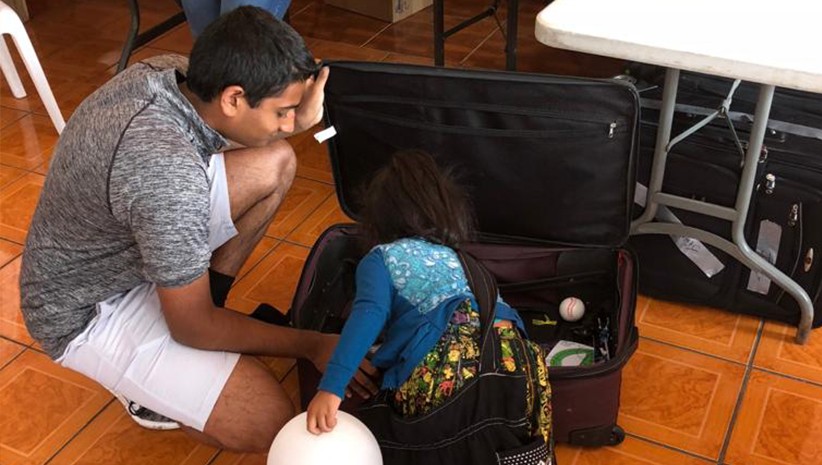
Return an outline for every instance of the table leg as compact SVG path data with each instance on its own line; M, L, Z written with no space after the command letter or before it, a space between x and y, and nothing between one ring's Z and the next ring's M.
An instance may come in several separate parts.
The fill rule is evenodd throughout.
M499 6L499 0L495 0L493 4L481 12L446 30L444 26L444 0L433 0L434 66L441 66L445 65L444 48L446 39L452 35L490 16L495 16ZM506 37L506 69L516 71L516 58L519 0L508 0L508 9L507 26L504 33ZM498 20L498 26L502 27Z
M647 191L646 206L641 216L632 222L632 231L643 224L652 222L656 216L658 204L656 200L656 194L661 193L668 153L668 145L670 140L680 72L676 69L669 68L666 72L660 113L660 117L650 179Z
M433 21L434 43L434 62L435 66L444 66L444 44L445 40L444 21L444 0L433 0Z
M137 48L148 43L186 20L184 12L182 10L161 23L141 33L139 32L140 26L140 16L138 0L127 0L131 15L131 21L130 26L117 68L117 73L123 71L127 66L132 52Z
M664 234L691 237L719 248L729 254L752 270L762 273L787 292L798 302L801 314L795 342L802 344L806 342L810 332L814 311L813 305L806 291L792 279L756 253L748 244L744 234L744 229L755 183L756 171L765 134L774 92L774 86L765 84L761 87L743 170L741 175L734 209L667 194L661 192L668 152L678 84L679 70L669 69L666 74L660 118L651 175L648 188L645 211L632 225L632 234ZM676 207L727 220L732 221L732 241L702 230L680 224L655 221L660 205Z
M773 98L774 90L774 85L762 85L760 91L748 147L735 205L737 217L733 223L732 233L734 242L747 260L743 261L748 267L764 274L795 298L799 305L801 313L796 339L797 343L801 344L807 341L811 327L814 312L813 305L806 291L802 288L792 279L756 253L748 244L744 235L744 228L755 181L756 169L767 128L767 123Z
M518 22L519 0L508 0L508 10L506 22L507 23L506 44L506 70L516 71L516 59L518 36Z

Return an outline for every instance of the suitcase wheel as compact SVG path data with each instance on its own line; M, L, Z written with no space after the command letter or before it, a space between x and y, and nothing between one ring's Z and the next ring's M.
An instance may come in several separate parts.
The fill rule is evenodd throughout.
M611 435L609 439L608 446L615 446L620 444L624 441L625 437L625 431L619 426L615 425L612 430Z

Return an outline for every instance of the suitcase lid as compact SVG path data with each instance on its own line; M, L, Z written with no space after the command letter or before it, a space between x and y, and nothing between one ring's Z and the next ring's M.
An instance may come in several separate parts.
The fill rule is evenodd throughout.
M476 211L479 234L486 236L589 247L616 247L625 243L629 234L635 182L638 138L639 100L634 87L620 80L586 79L506 72L451 69L412 65L365 62L333 62L325 93L325 125L335 127L337 134L327 141L337 194L343 212L359 220L358 196L367 182L397 149L414 148L430 151L441 165L452 167L461 185L467 188Z

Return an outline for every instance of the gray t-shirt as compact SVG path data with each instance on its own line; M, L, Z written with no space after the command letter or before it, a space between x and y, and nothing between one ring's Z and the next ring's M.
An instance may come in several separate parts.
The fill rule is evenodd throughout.
M204 122L178 87L188 65L184 57L171 55L153 58L134 65L98 89L76 109L60 138L27 237L20 278L21 308L28 330L53 359L61 356L69 342L81 332L95 315L95 304L147 282L170 287L188 284L207 271L211 254L208 246L209 182L206 171L211 155L226 145L226 140Z

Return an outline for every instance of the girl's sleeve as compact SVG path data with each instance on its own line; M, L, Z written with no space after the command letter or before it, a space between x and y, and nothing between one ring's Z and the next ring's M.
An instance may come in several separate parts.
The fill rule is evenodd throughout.
M320 390L330 392L344 398L345 388L355 373L368 350L376 340L388 320L390 313L394 289L380 251L375 249L360 261L356 271L356 294L351 313L345 324L337 346L319 386Z

